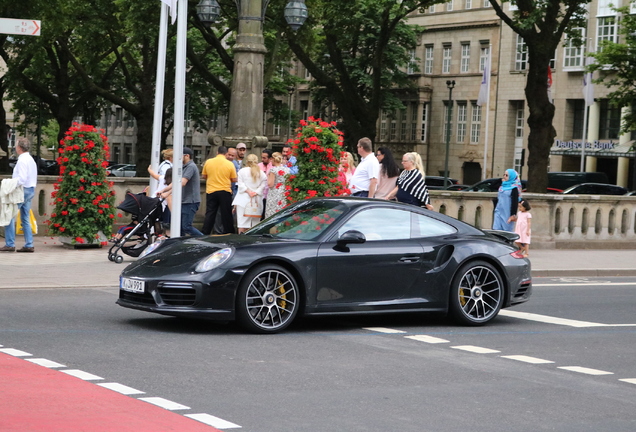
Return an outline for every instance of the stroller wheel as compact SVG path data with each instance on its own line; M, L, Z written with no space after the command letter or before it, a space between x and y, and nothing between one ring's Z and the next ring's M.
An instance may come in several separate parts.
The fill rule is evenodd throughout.
M118 264L122 263L123 261L123 256L119 255L116 255L114 258L115 262Z
M108 256L109 261L114 261L114 257L115 255L111 253L109 253Z

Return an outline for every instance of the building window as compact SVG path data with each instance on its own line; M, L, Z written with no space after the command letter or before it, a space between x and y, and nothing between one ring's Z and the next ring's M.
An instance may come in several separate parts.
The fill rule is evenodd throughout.
M490 47L486 46L482 46L480 49L480 61L479 72L483 72L486 67L487 64Z
M300 109L302 116L303 120L307 120L309 116L309 101L307 100L301 100L300 103Z
M428 104L424 103L422 106L421 130L421 135L420 139L422 143L428 142L427 141L427 132L428 110Z
M472 7L472 0L466 0L465 3L465 9L471 9Z
M585 37L585 28L576 28L572 30L575 34L571 37L566 38L564 45L564 68L582 68L583 66L584 45Z
M397 119L398 111L396 110L392 112L390 124L390 133L389 140L391 141L395 141L397 137Z
M117 109L116 107L116 112L115 119L116 117L115 126L118 127L122 127L123 125L123 109L118 107Z
M609 99L604 99L600 101L599 139L617 139L619 135L621 123L621 108L611 105Z
M464 73L469 72L470 64L470 43L462 43L461 46L461 67L460 71Z
M525 117L523 102L519 102L519 105L516 111L515 132L515 138L523 138L524 135Z
M129 128L134 128L135 124L135 119L131 114L127 112L126 115L126 120L128 129Z
M427 45L425 48L425 58L424 73L427 74L432 74L433 72L433 45Z
M386 110L382 110L381 112L380 131L380 137L381 141L386 141L387 137L387 114Z
M125 143L124 146L124 163L126 164L130 164L134 163L133 150L132 143Z
M410 59L407 68L407 74L411 75L417 72L417 62L415 49L410 49L409 52Z
M443 141L445 142L450 139L449 132L452 137L452 100L451 102L445 101L444 104L443 130ZM451 118L449 122L449 106L451 111Z
M490 2L489 0L483 0L483 6L484 8L488 8L491 7Z
M428 12L430 13L434 13L435 11L435 6L434 4L432 5L428 8Z
M451 1L447 1L446 6L446 11L453 11L453 0L449 0Z
M582 99L572 101L573 119L572 139L581 139L583 135L583 130L585 110L585 101Z
M401 142L405 142L407 138L407 112L406 107L400 110L400 118L401 122L400 129L400 140Z
M514 4L512 0L509 4L509 11L516 11L518 10L518 6L517 6L515 2Z
M608 17L602 17L598 18L597 33L597 52L602 50L602 45L604 41L607 41L616 43L618 42L617 31L617 19L613 15Z
M528 55L527 50L527 46L524 40L521 36L517 34L516 44L516 48L515 71L522 71L527 69L527 57Z
M470 140L471 144L475 144L479 143L480 139L481 129L481 107L474 102L472 105L471 131L471 138Z
M467 122L467 106L466 102L457 102L457 142L464 142L466 134Z
M451 61L451 57L452 53L451 49L451 45L447 45L443 47L443 58L442 73L450 73Z
M304 71L304 79L307 80L311 80L311 74L307 68L305 66Z
M410 104L411 108L411 122L410 141L415 143L416 139L417 126L418 118L418 104L417 102L413 102Z

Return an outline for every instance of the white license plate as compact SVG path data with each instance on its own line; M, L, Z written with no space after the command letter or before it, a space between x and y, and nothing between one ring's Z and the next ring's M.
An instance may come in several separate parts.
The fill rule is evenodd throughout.
M143 293L145 289L145 282L141 280L130 279L126 278L121 278L120 283L120 288L123 290L136 293Z

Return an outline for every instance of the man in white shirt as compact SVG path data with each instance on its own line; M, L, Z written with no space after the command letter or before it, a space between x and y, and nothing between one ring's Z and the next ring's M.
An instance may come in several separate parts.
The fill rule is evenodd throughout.
M33 235L30 223L30 218L31 202L34 196L37 179L37 166L34 160L29 153L30 148L30 144L28 140L24 138L19 138L16 144L16 152L18 155L18 159L13 171L12 179L17 179L18 185L23 187L24 193L24 201L18 205L19 210L19 214L25 239L25 246L17 250L17 252L34 252ZM14 218L9 225L5 227L5 246L0 248L0 252L15 252L15 233L16 218Z
M365 137L359 140L357 146L357 153L361 156L361 160L349 182L349 187L352 196L365 197L374 197L380 172L380 165L372 149L372 143L369 138Z

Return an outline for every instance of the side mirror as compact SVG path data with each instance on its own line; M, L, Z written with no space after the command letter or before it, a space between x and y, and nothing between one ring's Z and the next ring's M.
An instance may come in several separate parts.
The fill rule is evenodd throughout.
M337 241L337 246L344 247L348 244L352 243L357 244L366 243L366 238L362 232L355 230L349 230L341 235Z

